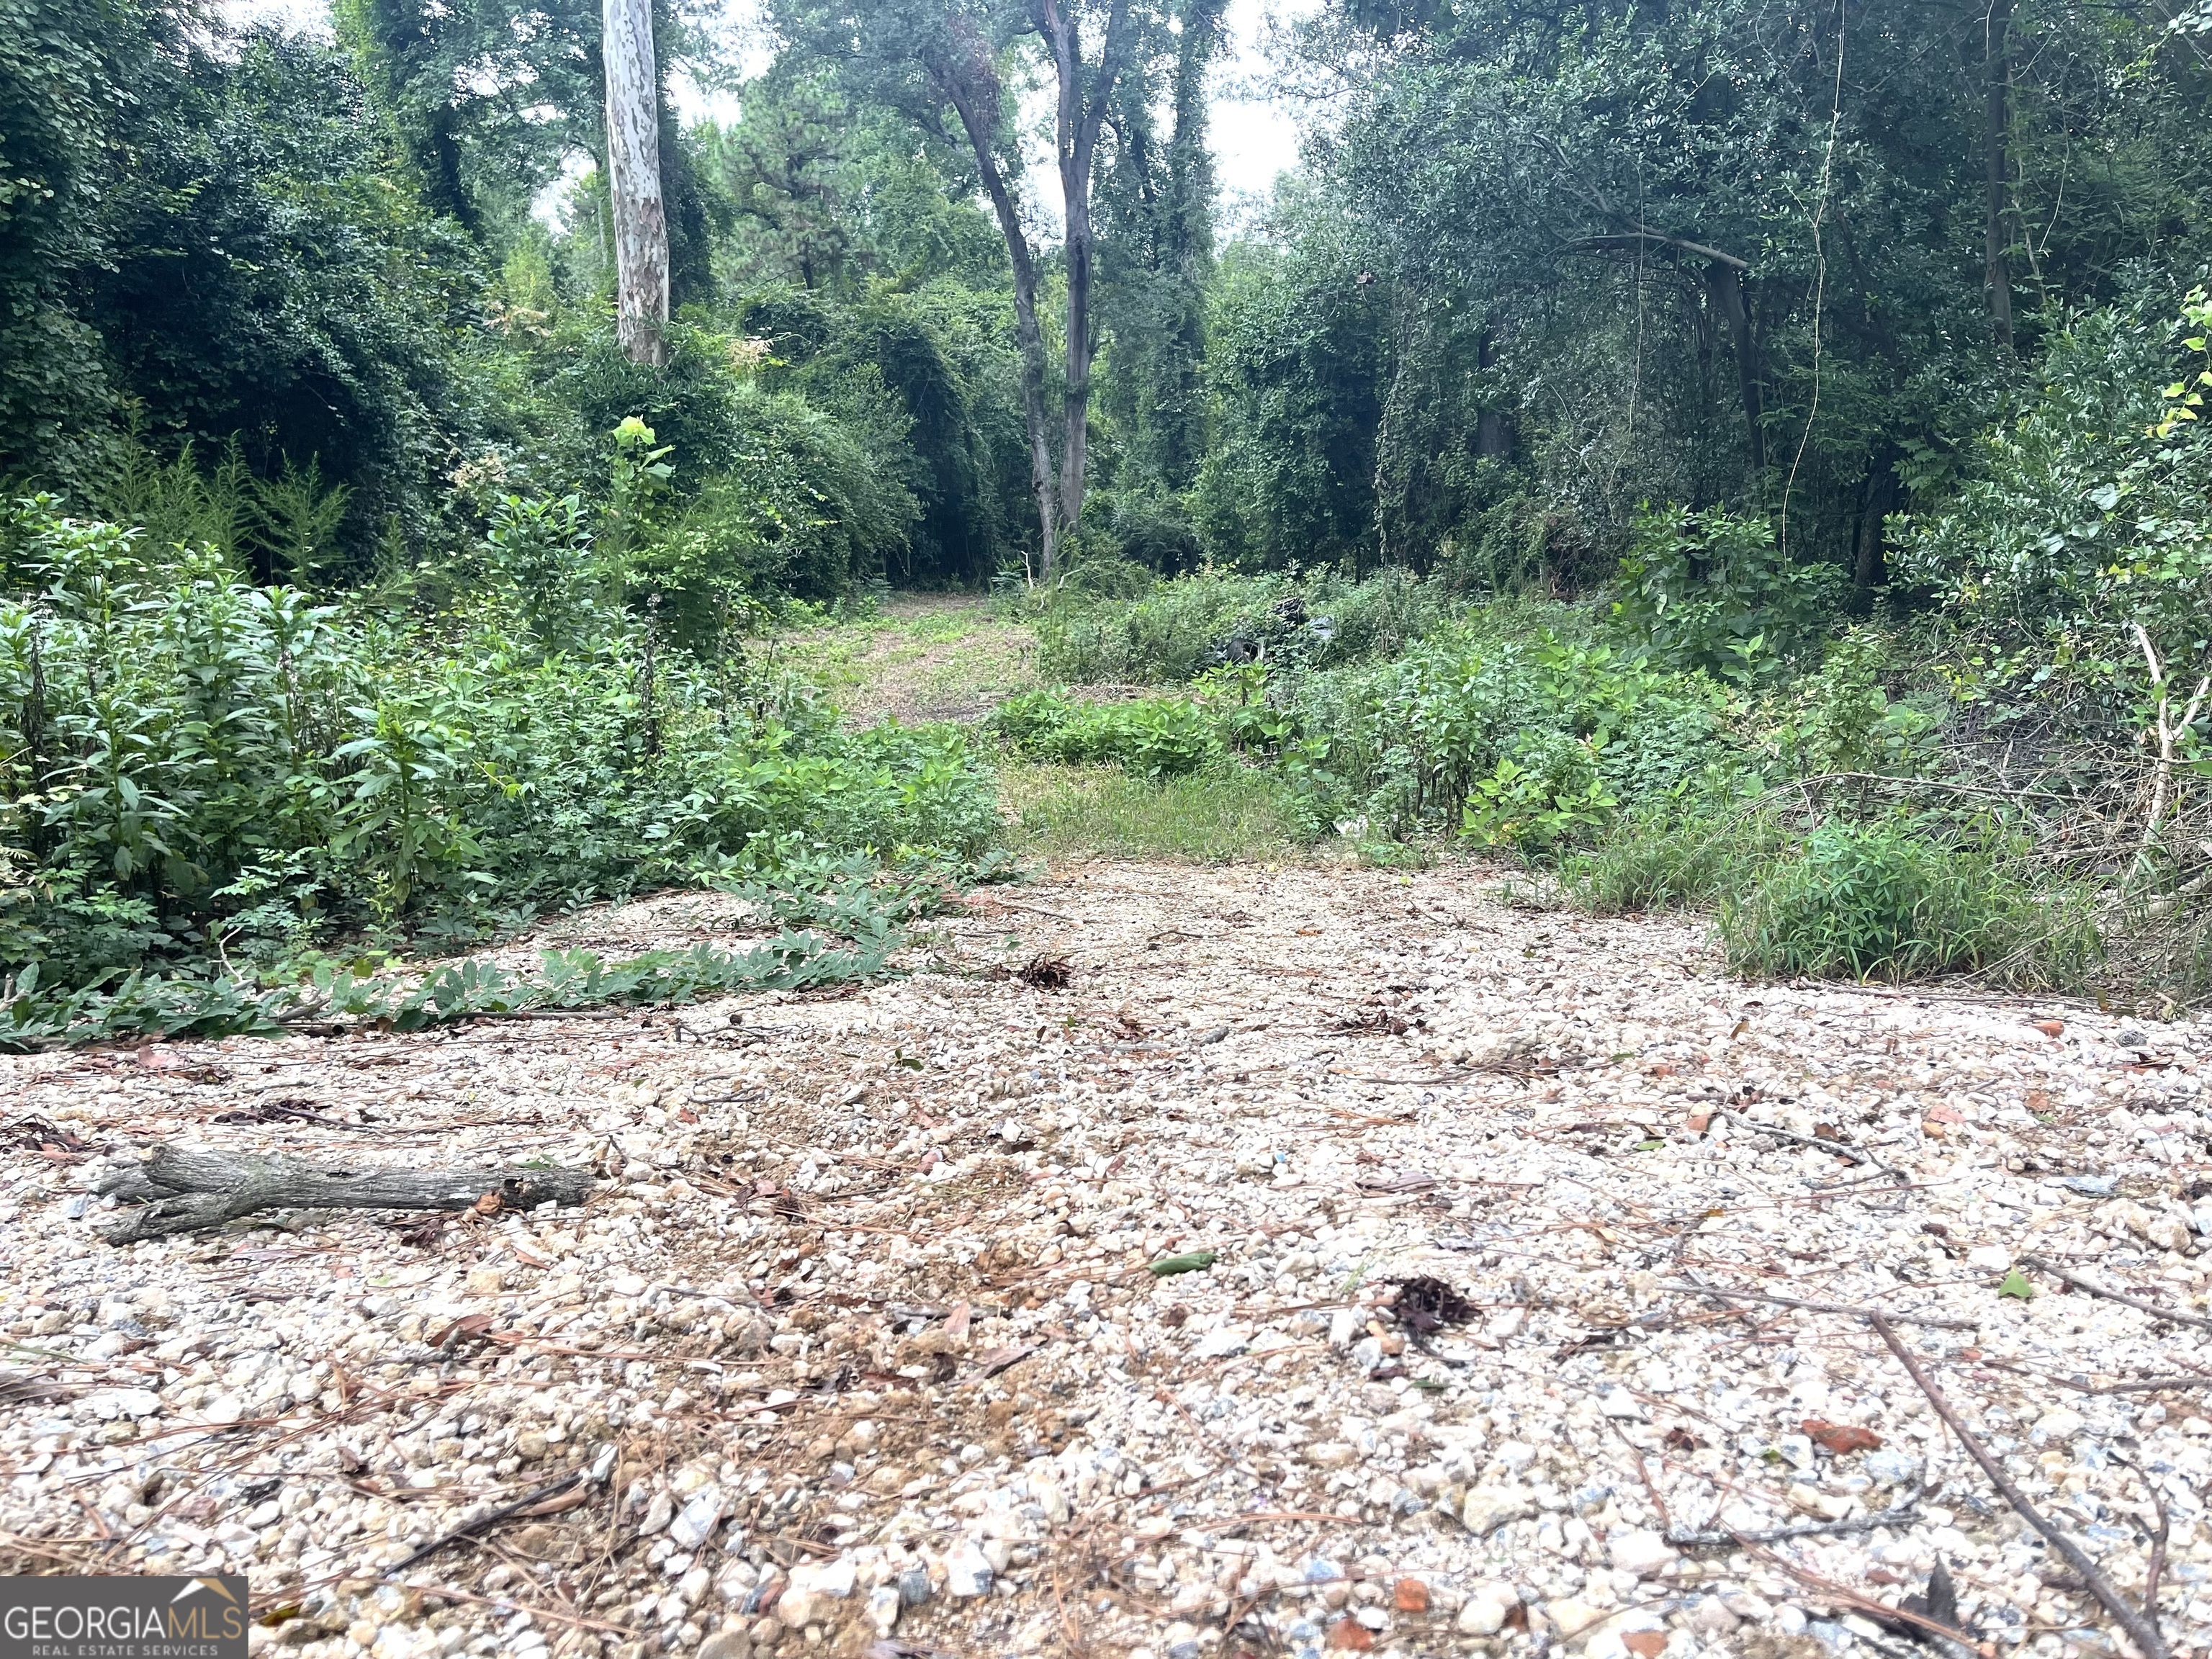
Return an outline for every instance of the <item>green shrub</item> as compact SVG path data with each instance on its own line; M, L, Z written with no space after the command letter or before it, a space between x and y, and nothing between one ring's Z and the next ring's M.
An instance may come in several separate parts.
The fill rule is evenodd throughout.
M1158 583L1135 598L1115 601L1078 594L1053 605L1037 622L1040 667L1048 673L1071 683L1180 684L1239 658L1255 659L1276 669L1324 668L1394 655L1440 624L1449 603L1442 587L1400 571L1385 571L1356 584L1322 575L1302 580L1291 575L1235 576L1207 573Z
M323 604L292 588L256 586L213 551L150 546L130 529L59 516L51 501L29 501L0 526L0 564L18 592L0 606L0 972L40 962L55 990L226 954L272 968L289 952L368 929L459 938L509 926L535 911L712 873L774 869L800 857L861 851L888 858L976 855L997 832L988 773L952 727L840 729L833 712L774 679L729 684L717 665L654 648L647 629L591 583L565 580L586 556L567 504L516 504L486 558L513 585L454 612L395 617L360 596Z
M1673 801L1644 807L1619 820L1594 846L1571 854L1561 865L1562 893L1576 908L1597 915L1636 915L1708 907L1727 893L1745 890L1755 883L1761 871L1790 841L1771 813L1749 809L1729 810L1726 805L1688 809Z
M1792 563L1778 549L1768 519L1668 507L1640 514L1632 551L1621 561L1613 613L1615 623L1663 666L1701 671L1745 684L1767 677L1824 638L1842 611L1843 575L1833 565Z
M998 732L1018 754L1073 764L1115 764L1139 775L1156 778L1193 773L1221 752L1221 743L1208 710L1189 698L1156 698L1122 702L1075 702L1042 690L1006 700L994 719Z
M1556 732L1534 732L1514 736L1490 775L1475 781L1465 806L1462 833L1480 845L1511 848L1524 854L1546 854L1607 824L1618 803L1600 776L1595 744Z
M1735 702L1728 690L1702 674L1669 673L1547 626L1499 634L1472 621L1437 632L1391 662L1304 677L1293 685L1287 702L1308 755L1322 745L1321 782L1337 792L1343 813L1367 818L1370 834L1408 835L1421 828L1473 830L1482 840L1543 852L1603 828L1615 807L1680 790L1712 769L1743 763Z
M2034 384L2014 416L1989 426L1966 455L1965 477L1951 492L1923 491L1940 505L1903 521L1893 564L1900 581L1942 601L1946 615L1980 647L1964 667L1994 689L2050 708L2064 690L2087 737L2107 745L2127 742L2150 724L2157 696L2141 646L2148 639L2177 692L2212 670L2212 634L2204 625L2206 586L2212 579L2212 427L2192 404L2212 392L2212 302L2200 288L2185 297L2177 322L2134 307L2091 311L2052 334Z
M2078 978L2096 959L2095 928L2079 900L2066 892L2038 892L2009 863L2001 845L1939 843L1899 821L1864 823L1830 823L1814 830L1800 849L1770 864L1749 891L1722 894L1720 934L1732 967L1750 975L1898 980L1960 972L1984 972L2015 987L2065 982Z

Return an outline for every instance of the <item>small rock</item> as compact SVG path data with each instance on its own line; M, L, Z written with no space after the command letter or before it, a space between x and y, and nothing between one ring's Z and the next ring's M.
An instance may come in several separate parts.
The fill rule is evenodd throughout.
M1613 1567L1644 1577L1656 1576L1676 1560L1678 1553L1666 1542L1664 1536L1656 1530L1638 1528L1613 1533L1607 1543Z
M1327 1646L1333 1650L1366 1651L1374 1647L1374 1637L1355 1617L1346 1616L1336 1621L1329 1632Z
M902 1571L896 1583L902 1606L909 1607L921 1606L929 1601L934 1590L928 1571L920 1566L913 1566Z
M680 1550L696 1550L712 1535L724 1516L724 1498L719 1488L708 1488L691 1498L676 1516L670 1528L670 1535ZM794 1579L806 1568L794 1570ZM852 1569L847 1568L848 1578Z
M966 1599L983 1595L989 1592L994 1577L990 1564L973 1539L963 1538L945 1556L946 1590L952 1597Z
M497 1295L503 1290L507 1279L504 1272L495 1267L477 1267L470 1270L466 1276L466 1288L471 1294L486 1295Z
M786 1590L775 1604L775 1619L788 1630L802 1630L810 1624L818 1624L827 1617L830 1608L830 1599L816 1591L794 1588Z
M752 1645L749 1637L744 1632L717 1632L708 1636L698 1650L696 1659L751 1659Z
M1393 1604L1398 1611L1416 1613L1426 1612L1430 1603L1430 1593L1428 1584L1421 1578L1409 1577L1398 1579L1394 1586Z
M1968 1252L1966 1261L1969 1267L1984 1271L2002 1273L2009 1270L2013 1264L2012 1252L2002 1245L1986 1245L1974 1248Z
M1688 1626L1696 1633L1709 1637L1722 1637L1733 1633L1744 1621L1726 1606L1718 1595L1707 1595L1696 1601L1688 1610Z
M1195 1358L1203 1359L1231 1357L1243 1352L1249 1342L1251 1333L1249 1328L1226 1326L1207 1334L1199 1342L1194 1350Z
M1643 1404L1624 1389L1616 1387L1608 1390L1601 1401L1601 1410L1607 1418L1623 1420L1644 1420L1647 1415Z
M670 1495L664 1492L653 1494L639 1528L640 1534L650 1536L669 1528L674 1516L674 1506Z
M1532 1516L1535 1510L1533 1496L1524 1488L1480 1485L1468 1491L1461 1508L1461 1522L1476 1536L1486 1536L1504 1524Z
M1895 1486L1917 1481L1922 1473L1923 1461L1920 1456L1899 1448L1884 1448L1864 1455L1860 1462L1860 1471L1878 1484Z
M518 1433L514 1444L514 1454L526 1462L538 1461L545 1455L549 1443L544 1431L529 1428Z
M793 1588L809 1589L836 1600L842 1600L851 1595L857 1585L857 1567L851 1557L842 1557L831 1562L800 1565L793 1568L790 1576Z
M867 1613L871 1625L879 1637L888 1638L895 1628L902 1609L902 1597L899 1589L890 1584L883 1584L872 1589L868 1598Z
M202 1407L200 1414L204 1421L216 1425L232 1425L241 1421L246 1413L244 1402L236 1394L225 1394L211 1399Z
M1545 1603L1542 1610L1560 1640L1571 1644L1586 1638L1602 1615L1602 1611L1571 1595L1551 1599Z
M614 1275L607 1282L607 1289L611 1294L626 1298L633 1299L642 1295L647 1288L647 1281L640 1275L631 1273Z
M1503 1629L1514 1607L1519 1604L1519 1593L1511 1584L1492 1582L1478 1587L1460 1609L1455 1626L1461 1634L1486 1636L1494 1635Z
M2086 1422L2081 1413L2062 1406L2045 1411L2036 1421L2029 1433L2031 1442L2039 1445L2069 1441L2083 1431Z

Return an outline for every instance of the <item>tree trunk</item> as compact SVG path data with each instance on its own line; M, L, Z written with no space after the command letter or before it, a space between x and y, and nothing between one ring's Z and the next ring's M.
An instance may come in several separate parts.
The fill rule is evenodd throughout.
M2002 351L2009 354L2014 347L2013 312L2008 251L2010 240L2004 223L2008 159L2009 65L2008 36L2012 0L1990 0L1985 25L1985 153L1986 172L1985 236L1986 278L1995 337Z
M1869 462L1855 538L1851 614L1861 618L1871 613L1875 592L1886 580L1886 520L1898 507L1901 484L1894 468L1901 453L1894 443L1885 439L1875 447Z
M598 1182L589 1171L551 1167L411 1170L357 1165L335 1155L321 1161L164 1146L157 1147L149 1161L110 1179L101 1190L122 1200L143 1205L103 1236L114 1244L217 1226L252 1213L276 1208L523 1209L548 1201L579 1205Z
M670 252L661 177L657 71L649 0L603 0L603 52L606 86L607 155L617 267L618 339L631 362L661 366L666 362L665 328L670 307Z
M1036 307L1037 278L1034 260L1012 193L1000 164L993 141L999 94L996 78L987 60L972 55L965 76L940 72L935 76L962 123L1008 250L1014 283L1018 337L1022 367L1019 380L1040 530L1039 580L1050 580L1056 569L1060 523L1044 402L1046 357Z
M1495 390L1489 383L1489 372L1497 365L1498 348L1494 326L1486 325L1477 340L1477 369L1484 378L1483 404L1478 418L1475 447L1478 458L1501 460L1510 459L1513 447L1513 429L1504 411L1494 404Z
M1091 213L1091 180L1096 146L1127 43L1128 0L1113 0L1096 72L1085 77L1077 16L1060 9L1058 0L1041 0L1039 24L1053 55L1058 87L1055 137L1063 194L1064 249L1066 283L1066 371L1059 492L1061 521L1069 531L1079 527L1085 497L1087 460L1087 421L1095 345L1091 313L1095 239Z
M1715 307L1728 322L1739 372L1740 391L1745 419L1750 459L1754 474L1764 474L1767 464L1763 427L1763 407L1756 346L1742 286L1742 270L1737 264L1711 258L1705 265L1705 283Z

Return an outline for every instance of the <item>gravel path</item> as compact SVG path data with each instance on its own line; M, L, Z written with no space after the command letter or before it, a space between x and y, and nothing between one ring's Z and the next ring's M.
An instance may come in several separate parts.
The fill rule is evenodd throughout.
M669 1012L0 1060L8 1273L0 1282L0 1539L11 1571L243 1570L270 1619L255 1642L307 1656L488 1654L1301 1656L1331 1649L1408 1654L1927 1653L1880 1613L1944 1571L1975 1641L2050 1655L2125 1652L2114 1625L1966 1455L1859 1310L1878 1309L2035 1506L2136 1598L2159 1553L2159 1616L2175 1653L2212 1644L2212 1164L2201 1079L2212 1030L1938 993L1743 986L1723 975L1692 925L1593 921L1508 908L1480 874L1097 866L975 896L892 982L833 998L745 998ZM319 1212L118 1249L100 1182L161 1142L406 1167L548 1159L608 1176L583 1210L438 1217ZM730 927L722 901L681 896L592 920L601 945L676 944ZM1039 989L1008 970L1065 957L1067 988ZM2067 1289L2064 1273L2175 1316Z

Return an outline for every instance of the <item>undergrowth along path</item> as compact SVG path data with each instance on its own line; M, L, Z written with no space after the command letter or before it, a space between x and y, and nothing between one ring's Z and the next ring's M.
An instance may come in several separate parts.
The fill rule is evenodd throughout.
M2097 1630L2102 1614L1996 1498L1863 1316L1881 1310L2027 1497L2136 1595L2162 1524L2158 1613L2176 1652L2212 1639L2212 1337L2143 1307L2203 1319L2211 1184L2199 1073L2212 1031L1965 995L1730 981L1690 924L1587 920L1507 907L1486 874L1091 864L1027 887L976 890L880 983L402 1033L191 1043L0 1059L19 1155L4 1173L11 1410L0 1426L0 1528L18 1571L242 1571L307 1659L453 1651L857 1655L881 1638L963 1655L1520 1651L1554 1637L1595 1659L1870 1639L1941 1564L1976 1641ZM96 1188L161 1141L386 1166L543 1161L605 1176L584 1210L403 1218L331 1212L116 1249ZM720 898L670 895L592 919L602 950L684 949L726 923ZM2048 1263L2132 1302L2071 1291Z

